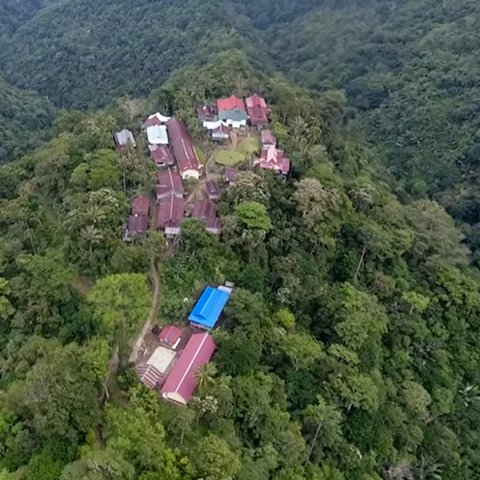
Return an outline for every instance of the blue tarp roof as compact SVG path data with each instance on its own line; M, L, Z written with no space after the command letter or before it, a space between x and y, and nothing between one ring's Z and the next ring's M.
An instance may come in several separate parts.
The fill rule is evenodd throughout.
M230 296L229 292L214 288L209 286L205 288L201 296L195 305L188 319L194 323L207 328L213 328L217 322Z

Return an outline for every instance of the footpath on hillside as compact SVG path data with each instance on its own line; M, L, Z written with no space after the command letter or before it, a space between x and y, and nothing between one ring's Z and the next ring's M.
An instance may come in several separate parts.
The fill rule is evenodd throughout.
M132 348L131 354L129 358L129 363L135 363L137 360L139 351L144 343L144 339L152 329L156 321L159 303L159 299L160 281L155 258L150 258L150 267L149 272L152 283L152 302L149 314L140 334Z

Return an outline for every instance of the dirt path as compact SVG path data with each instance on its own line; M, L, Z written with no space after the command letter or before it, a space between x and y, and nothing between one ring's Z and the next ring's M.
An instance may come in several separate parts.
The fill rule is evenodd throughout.
M221 176L220 174L213 171L215 164L215 151L209 158L207 162L206 161L205 173L206 179L207 181L214 180L218 180Z
M154 325L157 315L159 302L160 281L154 257L150 259L150 278L152 282L152 302L149 314L140 334L132 348L132 351L129 360L131 363L135 363L138 357L138 354L143 344L145 336L150 332Z

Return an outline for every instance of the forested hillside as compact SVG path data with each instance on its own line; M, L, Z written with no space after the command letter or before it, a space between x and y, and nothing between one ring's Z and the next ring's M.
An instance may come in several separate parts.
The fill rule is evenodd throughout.
M53 120L54 106L34 91L30 92L25 91L8 84L2 76L2 71L0 67L0 164L16 158L38 146L46 136ZM0 4L0 47L3 48L12 34L35 15L48 2L40 0L27 0L23 1L11 0L3 0Z
M436 203L424 200L402 205L377 173L375 154L339 124L346 104L340 92L330 91L314 98L279 76L263 76L238 53L227 52L203 68L186 67L151 95L147 104L168 105L193 124L194 108L205 91L197 85L209 84L208 99L239 88L265 91L273 110L271 128L293 160L293 177L284 181L268 172L244 172L219 201L225 230L220 238L207 234L197 221L185 220L182 239L173 252L156 233L130 246L122 242L122 227L132 196L152 192L153 167L140 149L126 159L112 148L111 131L127 124L137 133L144 110L131 117L121 108L89 114L67 113L56 121L61 133L46 146L1 170L1 344L0 459L2 480L132 480L136 479L191 480L316 480L443 479L476 478L480 469L478 420L480 413L478 360L480 297L478 272L472 270L452 219ZM217 284L227 279L237 284L221 329L215 335L219 348L208 370L203 371L199 392L186 409L165 404L138 382L128 359L128 350L148 311L151 299L146 276L152 260L160 271L161 291L158 323L181 323L187 304L206 283ZM118 377L110 375L117 361Z
M48 135L54 116L54 106L35 92L28 92L9 85L5 81L0 74L0 163L4 163L30 151L40 145Z
M340 9L322 9L298 19L292 24L271 27L266 35L273 40L273 53L276 63L294 79L314 89L322 90L330 85L344 88L352 106L356 108L359 127L386 158L390 170L409 192L418 197L427 194L433 195L445 205L458 221L470 224L465 229L472 249L477 249L480 205L477 185L479 176L479 140L480 58L477 53L480 42L480 4L473 0L457 1L409 0L398 2L344 2Z
M253 56L263 57L261 51L257 53L251 47L249 36L248 21L237 14L231 5L223 0L210 0L206 2L198 0L153 2L149 0L140 0L133 4L127 0L83 1L67 0L45 10L31 22L17 32L6 44L7 49L0 58L10 81L24 88L33 88L52 99L59 106L80 108L104 105L117 96L127 93L137 95L147 93L170 75L179 66L205 61L212 55L230 47L244 48Z
M0 124L0 314L0 480L480 480L480 285L479 150L480 6L475 0L243 0L102 0L0 1ZM126 243L123 237L132 199L145 194L154 205L157 172L139 125L155 111L181 118L194 138L196 155L203 158L215 148L196 116L196 106L233 94L243 97L255 92L264 95L271 109L269 126L293 166L285 178L244 163L232 186L222 182L218 206L222 235L209 235L200 221L184 218L181 239L169 242L152 227L146 237ZM227 280L235 285L220 326L213 334L217 347L212 361L195 373L198 389L186 408L169 404L139 382L129 353L147 318L157 325L182 325L205 285L223 285ZM126 127L134 132L137 148L114 149L113 133ZM184 182L189 197L198 193L198 181Z
M351 108L348 115L371 140L402 187L416 198L432 194L462 223L473 251L477 249L480 202L476 187L479 173L478 158L478 110L480 66L478 57L480 7L477 1L396 0L388 1L369 0L274 2L269 0L234 2L228 0L137 2L107 0L103 2L64 0L60 2L34 2L27 8L15 2L5 3L13 35L4 38L0 62L8 81L20 87L39 91L61 107L87 107L103 105L124 94L143 95L164 80L177 68L192 62L201 63L217 52L232 47L247 50L250 59L269 71L273 63L293 79L320 92L331 85L345 90ZM44 7L32 20L19 28L40 6Z

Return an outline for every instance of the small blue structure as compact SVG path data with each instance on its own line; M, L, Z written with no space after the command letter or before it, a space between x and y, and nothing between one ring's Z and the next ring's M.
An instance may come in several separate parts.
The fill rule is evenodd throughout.
M225 306L229 299L231 293L223 289L207 286L194 307L188 319L193 325L203 329L210 329L215 326Z

